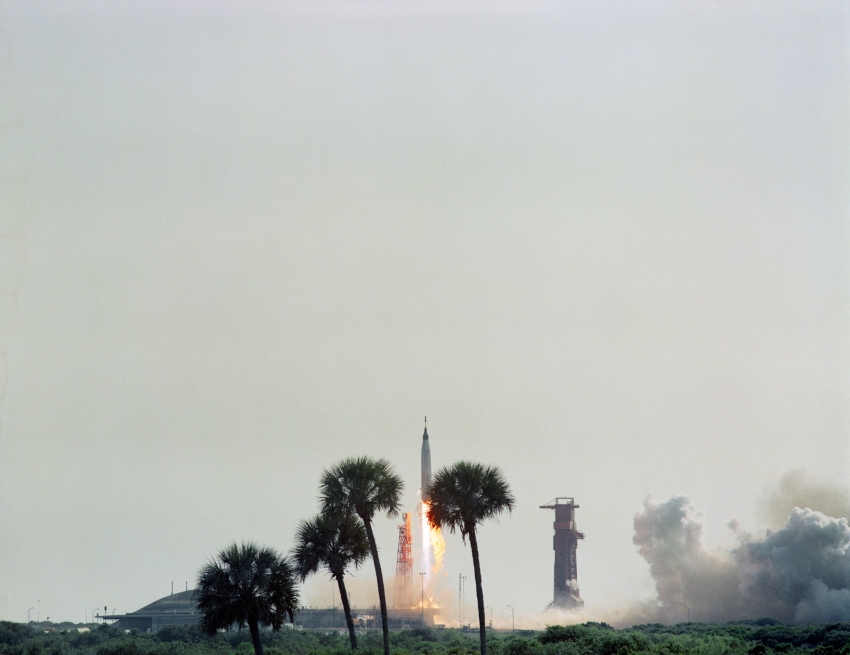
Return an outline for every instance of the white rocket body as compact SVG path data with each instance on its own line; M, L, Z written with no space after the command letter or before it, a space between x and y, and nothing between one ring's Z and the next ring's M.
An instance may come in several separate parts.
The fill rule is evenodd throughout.
M422 501L427 501L430 494L431 472L431 456L428 433L426 427L423 435L423 439L421 451L421 484L420 489Z

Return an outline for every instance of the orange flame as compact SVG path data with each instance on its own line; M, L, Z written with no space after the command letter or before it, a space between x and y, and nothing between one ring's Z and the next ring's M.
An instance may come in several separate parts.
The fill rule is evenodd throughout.
M439 528L431 528L430 533L430 539L434 555L434 564L431 572L438 573L442 568L442 563L446 545Z
M442 570L442 563L445 551L446 545L440 529L432 527L428 520L430 509L430 503L425 500L422 504L423 535L427 535L428 545L433 553L434 559L431 572L436 573Z
M424 599L420 599L414 606L415 609L419 609L423 608L423 605L425 609L434 608L439 608L439 606L436 602L432 594L426 591L424 594Z

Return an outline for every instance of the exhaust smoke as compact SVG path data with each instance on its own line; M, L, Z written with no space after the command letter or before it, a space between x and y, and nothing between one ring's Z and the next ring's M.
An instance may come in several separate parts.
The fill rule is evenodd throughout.
M738 543L731 549L709 549L703 542L704 523L687 497L679 496L659 504L648 498L634 520L634 542L641 556L649 563L657 594L656 620L671 623L681 622L688 611L694 621L724 621L765 617L798 622L829 622L850 620L850 528L845 517L836 518L807 507L793 507L780 528L753 535L740 531L735 522L730 523ZM780 483L779 497L787 498Z

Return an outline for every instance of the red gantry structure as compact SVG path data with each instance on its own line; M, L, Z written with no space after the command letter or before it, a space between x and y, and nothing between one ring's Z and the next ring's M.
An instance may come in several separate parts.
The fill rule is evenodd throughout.
M412 548L411 513L402 513L403 523L398 526L399 535L395 584L393 603L393 608L409 608L413 606L412 590L413 592L412 575L413 563Z
M572 497L559 497L540 508L555 510L553 546L555 552L554 571L554 599L550 606L570 609L584 606L584 601L580 598L577 580L577 541L584 538L584 534L576 529L575 512L578 507Z

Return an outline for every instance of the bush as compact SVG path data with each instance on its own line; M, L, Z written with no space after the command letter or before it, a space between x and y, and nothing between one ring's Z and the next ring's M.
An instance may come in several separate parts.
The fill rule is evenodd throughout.
M536 655L540 648L540 642L535 639L531 639L520 636L512 636L504 641L500 649L501 655Z
M545 644L565 642L572 642L577 641L581 638L582 630L579 626L568 626L552 625L546 627L545 631L537 637L541 644Z
M151 645L138 638L129 637L128 638L112 640L99 647L97 651L97 655L153 655Z
M36 634L35 630L26 625L4 621L0 621L0 644L15 645L22 643L23 641L32 637Z

